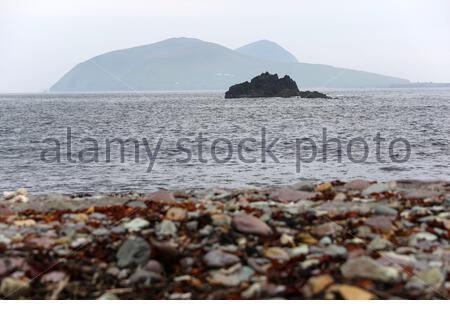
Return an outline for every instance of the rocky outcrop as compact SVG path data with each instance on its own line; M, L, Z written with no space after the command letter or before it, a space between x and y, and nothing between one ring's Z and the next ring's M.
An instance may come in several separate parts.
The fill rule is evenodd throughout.
M288 97L299 96L300 92L295 81L288 76L287 75L280 79L277 74L272 74L265 72L260 75L255 77L249 82L248 81L231 86L225 94L225 98L245 98L268 97Z
M302 98L317 98L330 99L332 98L323 93L316 91L300 91L300 92L299 96Z
M277 74L272 74L265 72L260 75L255 77L249 82L248 81L231 86L225 94L225 99L236 98L249 98L272 97L281 97L285 98L298 96L302 98L330 98L322 93L315 91L300 91L295 81L293 80L287 75L280 79Z

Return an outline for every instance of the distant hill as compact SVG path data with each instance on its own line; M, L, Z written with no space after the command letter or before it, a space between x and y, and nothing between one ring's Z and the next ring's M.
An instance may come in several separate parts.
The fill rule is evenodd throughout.
M279 45L271 41L265 40L261 40L245 45L235 50L246 55L264 60L268 60L281 62L296 63L298 62L295 56Z
M328 65L272 61L253 57L217 44L190 38L171 38L157 43L126 49L109 52L92 58L75 66L49 89L54 92L130 91L225 90L231 85L248 80L265 71L281 75L289 75L296 81L300 88L305 87L387 87L392 85L409 83L408 80L366 72L333 67Z

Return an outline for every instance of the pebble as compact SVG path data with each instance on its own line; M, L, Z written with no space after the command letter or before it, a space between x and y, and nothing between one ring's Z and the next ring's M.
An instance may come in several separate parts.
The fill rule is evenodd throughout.
M150 260L145 264L144 268L145 270L153 272L158 274L162 274L164 271L164 269L160 262L156 260Z
M383 205L378 205L380 206L376 206L374 212L377 216L378 215L396 216L398 212L396 209Z
M276 201L287 203L292 202L296 202L300 200L310 200L316 197L317 195L316 193L312 192L303 191L299 191L291 189L285 188L287 189L280 189L276 191L271 194L271 198L275 200Z
M278 247L271 247L267 249L266 249L264 253L264 255L268 258L274 260L282 261L287 261L291 258L290 257L287 251L282 248Z
M25 293L30 288L29 283L28 281L25 281L17 279L11 277L7 277L2 280L0 287L0 296L2 296L5 298L15 298Z
M136 218L128 222L123 225L125 229L126 229L130 232L137 232L145 228L150 224L147 220L140 218Z
M119 300L119 298L116 294L107 292L103 294L97 299L100 300Z
M329 287L326 292L326 299L335 299L334 294L337 293L345 300L371 300L376 298L375 295L365 290L355 286L344 284L334 284Z
M378 236L377 236L368 244L367 248L372 251L376 251L388 249L392 247L393 246L391 242L385 239Z
M280 243L284 245L293 244L294 242L294 237L290 235L286 234L282 234L282 236L280 238Z
M347 254L347 250L345 247L336 245L330 245L326 247L324 251L324 254L332 257L345 257Z
M250 215L244 214L240 214L234 216L232 220L233 225L239 232L248 234L252 234L262 236L269 236L272 232L271 228L267 224L256 217Z
M212 250L203 256L203 261L207 267L226 267L237 263L240 262L240 258L235 255L228 253L224 252L221 250Z
M329 222L316 226L314 226L311 230L311 232L315 235L320 237L329 236L335 235L344 231L344 228L338 224L334 222Z
M188 292L184 293L174 293L170 294L168 298L171 300L188 300L192 298L192 293Z
M384 232L388 232L392 230L394 226L391 218L386 216L375 216L368 218L365 222L366 225L372 227L373 229L377 229L382 231Z
M63 272L59 271L53 271L46 274L41 277L41 282L44 283L56 283L60 282L65 279L67 275Z
M0 244L9 245L12 241L11 239L0 233Z
M117 261L117 265L119 268L123 268L135 265L144 265L149 259L151 254L151 250L150 246L147 241L140 237L128 238L130 239L125 240L118 250L116 256Z
M187 212L184 208L176 207L171 207L167 212L165 218L169 220L176 221L182 221L186 219L187 217Z
M160 190L149 195L148 196L146 199L150 201L157 202L165 202L167 203L176 202L176 200L172 193L164 190Z
M370 184L372 183L368 182L370 181L357 179L358 180L353 180L348 182L344 185L344 189L348 190L352 190L361 191L366 189L369 188Z
M334 282L333 278L329 275L318 275L320 276L316 276L309 278L305 285L302 289L302 293L308 298L311 298L316 295L322 292L323 290Z
M177 232L177 228L174 222L173 222L169 220L163 220L162 222L157 225L156 231L159 236L174 236Z
M424 291L431 292L435 291L439 291L443 285L445 281L445 277L439 268L433 267L425 270L414 276L410 279L406 285L406 288L409 289Z
M36 225L36 221L32 219L26 219L24 220L18 220L14 221L14 224L19 227L32 227Z
M322 193L330 190L334 187L333 186L330 182L325 182L327 183L323 183L316 186L315 189L316 192L322 192Z
M363 190L362 195L365 196L372 195L370 194L377 193L381 193L389 191L390 189L389 185L385 183L376 183Z
M88 243L90 242L90 240L86 238L78 238L76 239L70 243L70 246L73 248L78 248L82 247Z
M146 209L147 207L147 206L143 201L133 200L135 201L131 201L127 203L126 204L127 207L134 208Z
M363 256L348 260L342 265L341 270L342 274L347 278L366 278L379 281L386 282L395 282L400 280L400 273L397 268L383 266L376 261L369 257Z
M225 274L220 271L214 271L216 272L211 272L209 277L207 278L208 282L212 285L218 285L230 287L238 286L241 282L239 276L236 274Z
M309 253L309 247L306 245L301 245L299 246L298 246L289 250L289 255L292 257L297 257L303 255L305 255Z
M421 242L432 242L437 240L437 236L428 232L421 232L414 234L410 237L409 241L409 245L412 246L416 246Z
M295 183L292 187L293 189L301 191L306 191L311 192L309 191L314 191L314 185L312 182L306 181L302 181Z
M231 224L231 220L232 220L230 216L222 214L216 214L216 215L211 216L213 225L218 226L227 226Z

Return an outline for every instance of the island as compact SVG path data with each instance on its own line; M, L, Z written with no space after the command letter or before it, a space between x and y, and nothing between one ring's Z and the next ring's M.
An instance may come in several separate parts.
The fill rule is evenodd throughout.
M329 99L328 95L315 91L300 91L295 81L287 75L280 79L277 74L270 74L269 72L265 72L260 75L255 77L249 82L248 81L231 86L225 94L225 99L238 98L249 98L272 97L281 97L286 98L290 97L313 98L322 98Z

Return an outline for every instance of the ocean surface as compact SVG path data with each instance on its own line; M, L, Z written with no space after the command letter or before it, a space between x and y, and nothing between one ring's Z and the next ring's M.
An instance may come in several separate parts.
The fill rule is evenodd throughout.
M11 191L21 187L28 188L32 194L55 193L103 193L209 187L240 187L291 184L303 179L319 180L364 178L383 181L406 178L421 179L450 179L450 89L398 89L390 90L327 91L336 100L284 98L224 100L223 93L160 93L40 94L0 95L0 191ZM119 141L112 139L122 139L124 144L122 160ZM149 170L150 158L154 158L153 167ZM324 129L329 143L324 145ZM378 136L381 140L373 141Z

